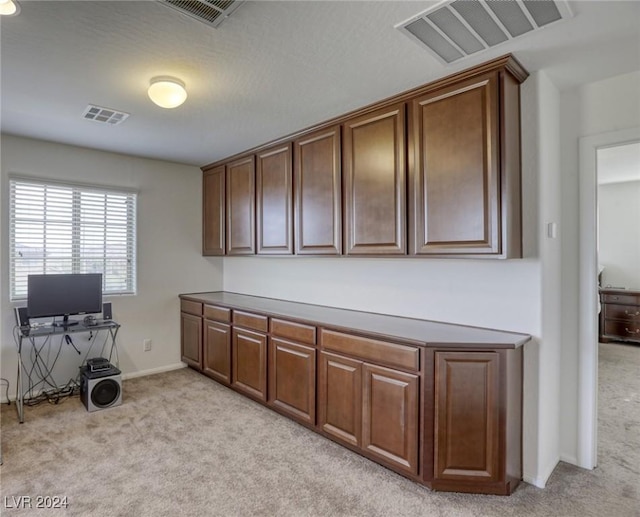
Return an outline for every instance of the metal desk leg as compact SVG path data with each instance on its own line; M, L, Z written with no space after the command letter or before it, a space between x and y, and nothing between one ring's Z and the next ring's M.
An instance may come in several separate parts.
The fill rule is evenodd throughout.
M16 387L16 407L18 415L19 423L24 423L24 398L22 372L22 361L21 352L22 344L20 344L20 348L18 354L17 386Z

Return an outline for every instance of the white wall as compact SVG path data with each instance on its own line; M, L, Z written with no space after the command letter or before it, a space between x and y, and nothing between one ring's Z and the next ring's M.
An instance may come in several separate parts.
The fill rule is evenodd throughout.
M535 74L522 85L523 195L523 234L525 259L507 261L450 259L400 259L235 257L224 259L224 289L228 291L362 310L438 320L529 333L535 339L525 347L524 396L524 479L542 487L558 460L559 397L558 393L559 333L559 243L544 241L545 221L559 221L558 168L559 94L544 74ZM543 260L550 265L543 280ZM548 294L544 296L545 314L543 318L543 282ZM549 332L548 341L543 332Z
M179 293L220 289L222 285L222 259L208 259L201 256L201 171L196 167L120 155L5 135L1 136L0 213L0 239L2 254L0 273L1 299L0 337L1 341L2 377L11 380L12 397L15 392L16 352L12 332L15 322L13 307L20 304L10 303L8 288L9 269L8 260L8 175L12 174L105 186L131 188L138 190L137 237L138 295L111 297L114 317L122 326L118 339L120 366L125 374L136 375L180 366ZM77 372L77 354L65 345L59 364L65 372L60 373L62 380L67 379ZM84 354L89 344L79 336L73 339ZM142 344L144 338L152 338L152 351L143 353Z
M539 246L541 261L541 313L542 339L540 344L538 378L539 387L538 410L538 479L537 486L545 483L560 459L560 401L559 397L560 383L561 334L562 311L560 287L561 275L561 243L563 235L559 229L561 224L560 123L560 93L543 71L534 75L538 88L537 135L535 148L538 158L539 198L538 229L540 237ZM525 145L531 145L533 141L528 141Z
M578 88L562 92L560 106L561 119L562 203L562 293L562 369L560 394L561 398L561 458L575 464L578 456L578 420L579 344L578 340L579 270L579 181L578 152L580 138L640 126L640 71L630 73L584 85Z
M598 187L599 254L599 263L605 267L602 275L602 285L640 289L640 180L627 182L604 184Z

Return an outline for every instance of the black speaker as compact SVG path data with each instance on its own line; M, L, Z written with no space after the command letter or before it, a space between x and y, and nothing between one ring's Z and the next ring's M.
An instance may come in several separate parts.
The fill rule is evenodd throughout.
M88 365L81 368L80 396L82 403L86 406L87 411L92 412L117 406L122 405L122 386L121 371L114 366L109 364L108 367L95 371Z
M112 306L111 302L107 302L103 303L103 319L109 321L107 320L112 320Z
M29 326L29 320L27 307L16 307L15 310L17 325L20 327L25 327Z

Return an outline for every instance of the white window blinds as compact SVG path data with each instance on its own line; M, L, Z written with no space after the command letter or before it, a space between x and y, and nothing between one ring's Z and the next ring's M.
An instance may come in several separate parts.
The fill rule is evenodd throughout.
M88 187L50 183L36 180L10 179L10 300L25 299L27 294L27 278L29 274L82 273L103 273L103 294L134 294L136 289L136 194L132 192L121 192Z

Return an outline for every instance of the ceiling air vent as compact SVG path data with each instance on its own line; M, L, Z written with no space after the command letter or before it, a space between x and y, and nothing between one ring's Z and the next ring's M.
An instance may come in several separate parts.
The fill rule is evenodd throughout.
M394 27L428 50L442 62L449 64L491 47L498 45L561 20L571 18L573 15L566 0L446 0Z
M110 108L106 108L94 105L88 105L83 113L83 118L110 125L118 125L128 118L130 114L125 112L118 111Z
M216 28L242 4L245 0L158 0L163 4L179 11L206 24Z

